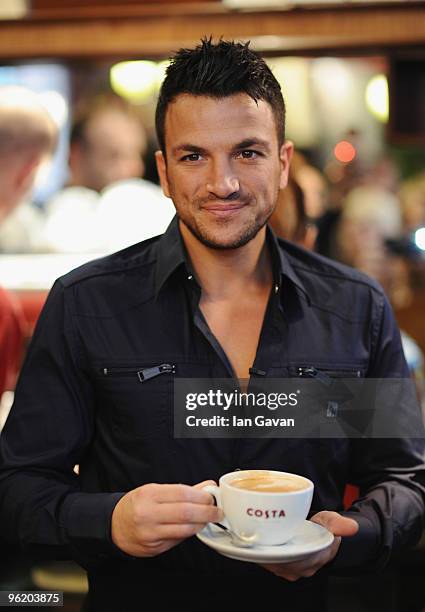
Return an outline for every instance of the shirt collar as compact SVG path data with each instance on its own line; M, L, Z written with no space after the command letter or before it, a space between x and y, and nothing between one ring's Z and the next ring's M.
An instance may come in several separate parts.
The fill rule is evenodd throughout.
M184 266L189 277L193 276L193 271L187 258L183 241L179 228L178 217L176 214L166 231L159 240L157 261L155 273L155 296L157 297L163 286L170 276L180 267ZM267 225L266 232L266 238L270 248L276 292L280 291L282 283L282 277L286 277L304 293L308 297L307 292L301 280L295 271L277 238L271 228Z
M166 231L161 237L158 244L158 253L155 274L155 297L157 297L163 286L170 276L180 267L184 266L190 271L190 266L186 254L178 223L178 216L175 215ZM189 271L188 275L193 273Z
M266 233L269 247L273 264L273 272L276 285L276 292L280 291L283 280L282 276L287 278L306 295L308 302L310 301L307 291L302 281L296 272L284 250L284 242L277 238L270 226L267 226Z

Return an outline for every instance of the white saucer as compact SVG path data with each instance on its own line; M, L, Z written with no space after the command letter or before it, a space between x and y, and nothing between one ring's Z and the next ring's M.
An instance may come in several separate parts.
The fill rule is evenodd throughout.
M327 548L334 540L333 534L320 525L306 520L296 535L285 544L273 546L266 546L240 547L232 543L231 536L220 528L210 524L197 534L200 541L221 554L232 559L257 563L274 563L298 561L312 554Z

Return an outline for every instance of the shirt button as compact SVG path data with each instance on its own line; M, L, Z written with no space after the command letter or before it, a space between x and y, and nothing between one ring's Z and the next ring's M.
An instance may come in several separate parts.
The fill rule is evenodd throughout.
M276 284L275 287L275 293L277 294L279 291L279 285Z
M188 280L192 280L193 278L192 274L191 276L190 274L187 278Z

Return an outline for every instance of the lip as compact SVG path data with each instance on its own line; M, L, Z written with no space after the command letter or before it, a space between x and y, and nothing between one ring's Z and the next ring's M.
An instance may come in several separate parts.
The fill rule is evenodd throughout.
M246 204L240 203L237 204L233 203L231 204L228 203L224 204L217 204L205 206L203 208L205 211L214 215L222 217L223 216L228 216L240 210L246 206Z

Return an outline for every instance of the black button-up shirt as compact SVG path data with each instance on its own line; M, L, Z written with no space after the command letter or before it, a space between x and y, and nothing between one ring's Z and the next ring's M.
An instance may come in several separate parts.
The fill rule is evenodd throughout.
M343 492L347 481L360 487L361 497L346 513L360 523L358 535L344 539L331 568L378 567L392 551L415 541L421 533L424 510L423 440L275 439L176 439L173 435L173 377L225 378L233 375L231 364L198 309L201 290L187 260L176 218L165 234L76 269L55 282L39 320L17 385L15 401L0 440L0 533L7 538L16 539L31 553L74 558L89 570L92 609L99 609L117 593L133 593L143 583L143 593L158 589L158 576L166 586L174 575L173 598L188 576L242 576L279 581L279 588L307 590L315 579L304 580L294 586L254 565L226 559L192 538L156 558L133 559L117 549L110 540L111 511L123 493L149 482L193 484L239 468L276 469L302 474L316 483L312 512L323 510L343 511ZM408 376L397 327L383 292L375 282L357 272L274 237L268 229L268 243L272 257L275 282L269 301L252 370L271 378L288 377L300 367L313 367L326 372L377 378ZM136 372L166 364L171 365L142 384ZM72 469L79 464L79 477Z

